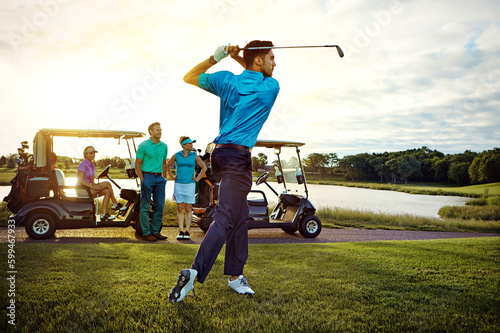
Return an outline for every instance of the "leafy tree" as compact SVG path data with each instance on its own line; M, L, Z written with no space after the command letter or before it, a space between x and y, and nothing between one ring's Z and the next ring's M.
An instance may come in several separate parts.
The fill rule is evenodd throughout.
M252 171L257 171L259 168L259 161L257 157L256 156L252 156Z
M7 158L6 167L10 169L16 168L16 163L17 155L13 154L9 154Z
M433 157L444 158L444 154L435 150L430 150L428 147L424 146L419 149L414 151L414 155L421 163L421 172L423 176L423 181L434 181L435 173L432 164Z
M471 164L469 168L469 175L472 183L483 183L496 182L500 181L500 148L495 148L492 150L484 151L476 156Z
M448 162L449 162L447 176L448 176L448 180L460 185L465 185L470 183L469 173L468 170L475 157L477 156L477 153L472 152L469 150L467 150L463 153L445 156Z
M0 159L0 166L2 166L6 165L7 161L7 159L3 154Z
M117 156L111 158L107 157L104 157L96 161L95 162L96 166L101 167L103 168L108 166L109 165L114 168L121 168L119 169L125 168L126 163L123 159Z
M379 177L380 177L380 181L383 182L384 178L390 179L391 175L390 169L389 168L387 164L387 160L385 157L379 156L374 156L374 158L372 158L370 163Z
M260 169L264 169L268 161L268 160L267 156L263 153L259 153L257 157L253 156L252 158L253 166L253 171L257 171Z
M313 179L315 179L316 172L321 168L325 167L328 163L326 158L325 155L317 153L312 153L311 155L310 153L306 159L304 159L304 164L305 164L307 168L312 169L313 173Z
M479 183L479 177L480 179L479 170L479 166L481 165L481 161L483 157L483 154L481 153L475 158L469 167L468 171L469 173L470 180L472 184L476 184Z
M446 182L448 180L448 176L449 162L448 158L443 158L435 156L432 160L432 167L434 171L434 181L442 182Z
M299 166L299 162L297 157L295 156L291 156L288 161L288 164L287 164L289 168L294 168Z
M463 153L462 153L451 155L449 156L451 163L458 162L467 162L470 164L478 154L469 150L467 150Z
M455 162L450 165L449 169L448 174L449 179L452 180L459 185L465 185L469 183L469 175L468 171L470 164L469 162Z
M343 170L346 174L346 178L356 180L363 179L365 174L364 172L366 165L365 159L359 155L349 155L351 156L346 156L339 162L339 166L341 170Z
M423 176L420 171L421 164L415 156L411 155L407 155L405 156L401 156L397 158L389 160L387 164L394 178L398 177L402 179L407 183L408 181L413 179L418 180L422 178Z
M338 165L338 161L339 161L337 153L328 153L330 154L325 154L327 165L329 166L330 170L330 179L332 179L333 171L334 168Z

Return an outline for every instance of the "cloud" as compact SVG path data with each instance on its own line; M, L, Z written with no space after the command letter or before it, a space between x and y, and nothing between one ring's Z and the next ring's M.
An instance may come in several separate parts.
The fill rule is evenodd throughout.
M337 152L341 155L370 151L402 150L426 146L445 152L492 149L500 139L499 87L500 55L498 14L500 5L495 1L441 1L436 3L416 1L274 1L241 0L199 1L194 4L179 1L54 0L50 1L24 1L4 0L0 6L0 101L4 127L19 129L14 135L1 134L0 155L12 152L19 141L32 137L40 127L95 127L112 126L123 129L144 130L151 121L158 120L164 124L166 141L174 146L179 136L188 133L201 143L210 141L217 135L218 117L218 99L182 82L182 76L197 63L207 58L217 46L228 41L242 45L255 38L272 40L277 45L312 45L339 44L346 54L342 60L332 48L275 50L277 66L274 75L280 83L281 90L272 113L261 134L267 138L306 141L305 151ZM243 69L228 58L212 69L239 72ZM160 73L157 81L149 77L155 72Z

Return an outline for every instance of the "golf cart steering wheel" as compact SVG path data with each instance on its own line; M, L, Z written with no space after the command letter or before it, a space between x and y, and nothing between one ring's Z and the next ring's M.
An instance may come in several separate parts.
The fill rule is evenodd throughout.
M99 179L107 176L108 173L111 166L112 165L108 165L96 178L97 179Z
M255 182L256 185L261 185L259 184L265 183L269 175L269 172L266 172L264 173L260 176L259 177Z

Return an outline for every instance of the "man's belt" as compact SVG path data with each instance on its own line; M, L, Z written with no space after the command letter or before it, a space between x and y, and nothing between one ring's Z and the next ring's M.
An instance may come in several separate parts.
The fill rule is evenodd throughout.
M146 174L147 174L159 176L162 174L160 173L146 172L144 171L141 173Z
M216 148L232 149L244 151L249 152L251 153L252 149L248 147L242 145L230 144L216 144L215 147Z

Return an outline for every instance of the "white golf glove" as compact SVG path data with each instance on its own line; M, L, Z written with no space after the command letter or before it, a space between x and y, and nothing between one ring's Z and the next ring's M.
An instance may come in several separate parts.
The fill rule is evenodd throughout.
M222 45L218 47L217 48L214 53L214 60L218 62L222 61L221 60L229 55L229 48L230 44L229 43L226 45Z

